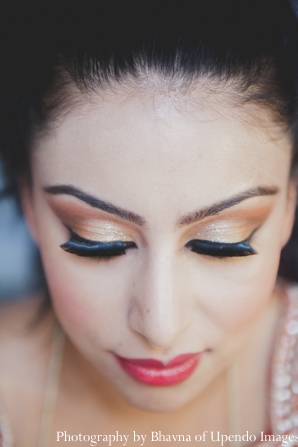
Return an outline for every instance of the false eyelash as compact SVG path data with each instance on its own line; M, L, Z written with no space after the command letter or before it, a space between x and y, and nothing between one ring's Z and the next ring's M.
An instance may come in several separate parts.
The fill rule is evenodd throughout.
M134 242L126 242L120 241L106 242L92 241L81 237L69 229L71 233L71 238L65 243L60 246L63 250L69 253L84 257L89 257L108 258L125 255L127 249L134 248L138 248Z
M250 237L245 240L238 243L227 243L213 242L206 240L193 239L186 244L186 247L190 248L193 252L204 255L221 258L232 257L241 257L248 256L256 254L256 252L251 246L249 242Z

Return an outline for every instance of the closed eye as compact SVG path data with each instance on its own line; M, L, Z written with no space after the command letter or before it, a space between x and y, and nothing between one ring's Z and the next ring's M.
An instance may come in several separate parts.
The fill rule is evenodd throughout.
M250 237L241 242L235 243L228 243L214 242L206 240L194 239L190 240L185 246L189 248L194 252L200 254L219 258L238 257L250 256L257 253L250 244Z
M81 237L74 232L70 229L71 236L69 240L65 243L60 246L64 251L74 254L78 256L85 257L110 258L125 255L127 250L133 248L137 248L137 246L134 242L130 241L112 241L106 242L94 241L87 239Z

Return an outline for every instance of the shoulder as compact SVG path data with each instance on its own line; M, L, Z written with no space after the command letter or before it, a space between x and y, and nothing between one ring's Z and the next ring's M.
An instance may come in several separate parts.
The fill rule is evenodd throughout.
M45 343L47 338L50 340L51 329L54 323L54 316L51 308L42 315L43 298L39 296L35 296L21 301L0 305L0 376L3 371L4 364L3 360L14 359L14 363L18 361L21 357L37 350Z
M40 405L42 401L45 384L47 368L52 339L52 335L55 319L51 308L43 317L39 317L42 301L42 297L34 297L26 300L0 306L0 404L13 425L19 427L28 423L30 425L29 419L39 417Z

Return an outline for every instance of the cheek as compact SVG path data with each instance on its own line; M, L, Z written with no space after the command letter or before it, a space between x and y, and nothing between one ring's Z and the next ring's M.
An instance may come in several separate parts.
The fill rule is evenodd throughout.
M82 331L88 321L88 319L90 304L86 298L87 294L84 290L84 282L83 278L79 279L81 277L73 274L65 269L59 271L57 268L53 268L50 263L44 262L46 275L53 305L59 318L59 319L64 326L70 326L75 325L78 331Z
M108 262L103 263L95 259L86 259L67 254L62 251L49 249L44 247L43 263L54 309L60 322L71 339L78 345L82 345L88 340L89 345L101 346L109 350L117 340L124 336L123 332L125 328L126 303L125 284L125 268L119 271L120 262L114 261L116 266L112 269Z
M275 249L268 253L256 256L246 260L240 260L229 262L225 265L216 264L213 269L209 268L205 265L201 272L201 277L204 278L204 283L200 285L200 292L197 294L201 311L203 311L213 326L214 331L217 330L218 338L227 337L243 332L258 319L271 297L275 284L279 260L279 250Z

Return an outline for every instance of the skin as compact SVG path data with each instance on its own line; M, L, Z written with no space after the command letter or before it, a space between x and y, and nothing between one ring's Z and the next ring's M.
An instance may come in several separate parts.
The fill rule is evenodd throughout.
M101 414L107 428L129 430L137 419L140 430L162 429L180 426L180 432L201 432L206 429L228 431L225 372L228 365L238 359L239 363L243 426L253 433L266 428L267 391L265 382L274 335L281 305L274 288L281 249L289 238L294 218L295 186L289 179L291 152L290 136L276 128L269 113L259 113L252 124L253 108L230 107L225 94L206 95L201 86L184 95L163 93L155 89L140 90L120 87L88 98L59 121L48 135L36 139L32 157L33 187L25 191L23 199L25 214L33 235L40 249L55 312L68 337L60 388L68 382L70 388L86 390L79 406L90 414ZM178 355L200 351L203 358L194 372L184 383L167 387L153 387L137 382L120 367L112 353L129 358L154 358L166 363ZM83 238L102 241L121 240L134 242L139 248L128 250L126 255L107 260L81 257L65 252L60 246L70 239L69 227ZM194 253L185 245L194 238L230 243L243 241L252 234L250 242L256 254L248 257L218 258ZM68 194L51 194L44 189L58 185L69 185L141 217L142 225L91 206ZM195 220L202 210L243 193L261 188L271 189L272 193L248 198L214 215ZM71 397L62 392L57 409L64 423L54 425L61 430L71 426L71 418L65 418L66 408L71 417ZM96 420L91 417L90 430Z

